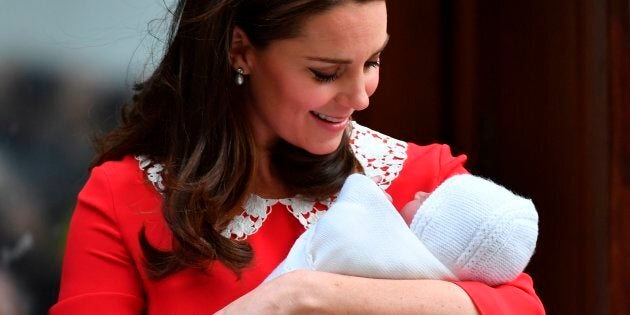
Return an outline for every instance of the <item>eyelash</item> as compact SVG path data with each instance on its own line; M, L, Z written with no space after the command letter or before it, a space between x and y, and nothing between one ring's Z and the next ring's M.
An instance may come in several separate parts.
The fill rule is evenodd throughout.
M325 83L329 83L334 81L340 76L336 73L330 74L326 74L313 69L309 70L315 75L315 79L320 82ZM379 59L378 61L369 61L365 64L365 68L379 68L381 64Z

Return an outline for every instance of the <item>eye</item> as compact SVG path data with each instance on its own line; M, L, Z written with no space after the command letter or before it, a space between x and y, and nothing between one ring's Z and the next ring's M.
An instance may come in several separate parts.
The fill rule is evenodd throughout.
M379 68L381 66L381 62L380 59L375 60L366 62L365 67L366 69L373 68Z
M335 81L338 77L338 75L335 71L335 73L326 73L313 69L309 69L314 75L316 80L323 83L327 83Z

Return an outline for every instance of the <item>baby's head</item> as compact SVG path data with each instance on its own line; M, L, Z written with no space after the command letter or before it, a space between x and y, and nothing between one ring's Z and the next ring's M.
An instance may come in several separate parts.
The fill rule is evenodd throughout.
M470 175L457 175L448 179L438 187L423 201L414 200L406 205L402 212L404 216L414 212L413 207L420 204L419 208L411 221L410 228L414 233L441 262L447 265L462 280L473 280L486 282L492 286L512 280L525 268L534 252L538 233L538 215L531 200L520 197L503 187L483 178Z

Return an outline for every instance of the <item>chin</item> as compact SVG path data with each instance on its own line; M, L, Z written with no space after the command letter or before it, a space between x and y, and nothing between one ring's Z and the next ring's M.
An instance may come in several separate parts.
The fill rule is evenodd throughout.
M317 155L325 155L330 154L336 151L341 143L341 139L337 139L339 140L322 143L314 144L306 146L302 146L303 149L312 154Z
M314 155L327 155L333 153L338 148L332 148L334 149L326 150L305 150L308 152Z

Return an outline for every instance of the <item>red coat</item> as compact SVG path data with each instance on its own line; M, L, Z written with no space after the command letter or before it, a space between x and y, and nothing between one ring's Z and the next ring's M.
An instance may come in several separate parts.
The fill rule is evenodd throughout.
M161 248L170 248L171 235L161 215L161 196L156 190L160 183L159 172L147 169L145 165L133 157L127 157L120 161L112 161L95 168L80 194L70 227L64 261L59 302L50 309L50 315L99 314L211 314L253 289L284 259L295 240L316 216L317 212L326 208L325 202L309 209L309 205L290 199L275 201L258 198L247 206L257 208L245 211L226 234L239 238L247 238L255 253L251 267L244 269L240 279L222 264L215 261L207 272L189 269L179 272L159 281L152 281L147 278L142 267L142 254L138 240L138 234L142 226L146 227L149 242ZM357 125L353 138L355 154L364 167L367 175L381 175L381 185L392 197L398 210L418 191L432 191L445 179L453 175L467 172L463 166L466 156L453 157L447 145L419 146L399 141ZM518 278L507 284L492 288L480 282L457 282L471 297L481 314L544 314L544 309L534 290L531 278L522 273Z

